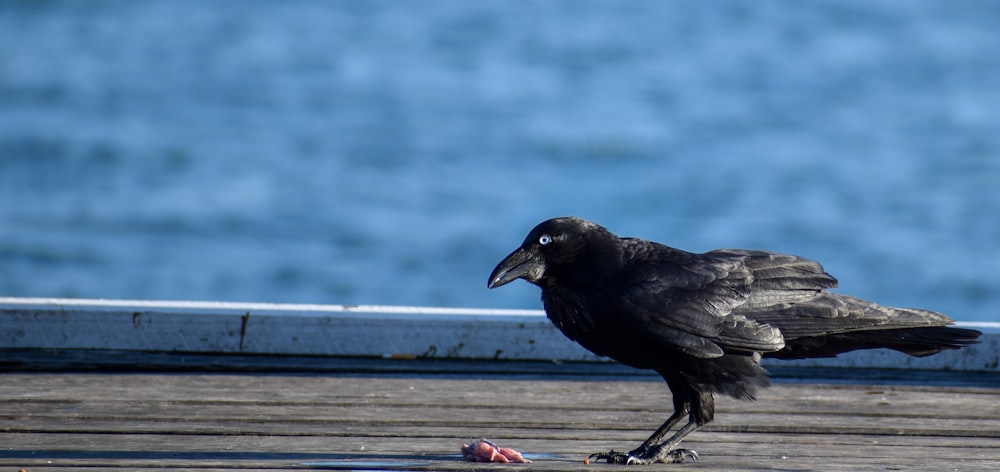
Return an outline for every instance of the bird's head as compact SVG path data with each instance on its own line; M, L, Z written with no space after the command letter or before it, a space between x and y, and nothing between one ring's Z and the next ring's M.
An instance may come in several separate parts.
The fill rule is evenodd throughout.
M585 266L621 261L621 252L617 243L619 238L603 227L587 220L574 217L560 217L544 221L531 230L521 245L498 264L489 277L488 285L491 289L505 285L520 278L537 285L542 285L543 280L556 278L565 279L562 275L573 274L577 277L596 273Z

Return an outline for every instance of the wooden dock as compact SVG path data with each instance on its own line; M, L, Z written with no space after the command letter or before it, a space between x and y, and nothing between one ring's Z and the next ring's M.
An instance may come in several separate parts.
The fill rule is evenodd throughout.
M623 466L583 463L590 453L635 448L670 414L669 392L659 377L600 359L562 336L538 310L496 310L419 307L252 304L242 303L0 298L0 472L100 471L347 470L620 470ZM1000 470L1000 324L965 324L986 332L980 344L919 360L883 350L854 352L834 359L766 363L776 381L754 404L719 398L716 420L683 444L701 453L701 462L650 466L644 469L717 471ZM459 453L460 444L483 437L525 453L534 463L497 465L464 462Z
M489 361L330 359L259 356L228 364L222 360L236 356L138 356L124 352L120 362L108 362L108 352L3 352L5 372L0 383L0 470L38 472L77 470L123 471L328 470L620 470L623 466L583 463L591 452L635 447L671 412L667 388L657 377L613 364ZM701 462L637 467L649 470L743 471L1000 470L1000 382L995 374L950 374L930 371L810 370L812 377L801 379L801 372L775 370L775 382L754 404L720 398L715 421L684 443L701 454ZM482 436L525 453L532 464L478 464L461 461L459 445Z

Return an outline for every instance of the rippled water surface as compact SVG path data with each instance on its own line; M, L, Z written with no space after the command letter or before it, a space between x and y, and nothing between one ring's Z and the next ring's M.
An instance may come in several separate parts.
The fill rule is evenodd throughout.
M818 259L841 281L842 290L884 303L935 309L968 321L1000 321L1000 3L970 1L561 2L167 1L12 1L0 3L0 295L506 307L539 307L537 289L522 283L489 292L485 276L537 221L567 213L593 219L620 234L650 238L689 250L747 247L785 251Z

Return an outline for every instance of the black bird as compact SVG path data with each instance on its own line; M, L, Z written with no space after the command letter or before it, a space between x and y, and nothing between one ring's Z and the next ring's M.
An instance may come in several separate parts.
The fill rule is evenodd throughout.
M762 251L725 249L696 254L639 238L621 238L595 223L574 217L548 219L532 229L519 248L502 260L489 276L488 286L493 289L520 278L539 286L547 317L568 337L593 352L634 367L655 370L664 378L673 396L674 412L652 435L633 451L598 453L590 458L615 463L681 462L699 457L695 451L679 448L680 441L714 418L714 393L754 401L757 388L769 385L768 373L759 365L762 356L784 359L827 357L858 349L888 348L915 356L925 356L975 343L981 332L948 326L954 320L943 314L917 309L885 307L865 300L829 292L838 282L816 262L796 256ZM689 421L664 442L663 438L686 415Z

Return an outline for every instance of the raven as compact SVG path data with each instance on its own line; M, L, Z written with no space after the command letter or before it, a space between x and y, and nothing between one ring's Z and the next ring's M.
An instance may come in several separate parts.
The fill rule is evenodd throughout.
M915 356L925 356L975 343L982 332L946 326L954 321L944 314L918 309L884 307L872 302L827 291L838 284L817 262L797 256L754 250L719 249L698 255L644 239L619 237L600 225L573 216L546 220L533 228L520 246L498 264L489 277L488 288L496 288L520 278L540 287L546 315L563 334L591 351L633 367L654 370L664 378L673 396L674 412L646 441L628 453L613 451L591 455L591 459L628 464L698 460L697 452L677 447L685 437L714 419L714 394L754 401L757 389L769 385L768 373L760 364L761 356L784 359L827 357L858 349L888 348ZM664 442L663 438L686 415L689 421Z

